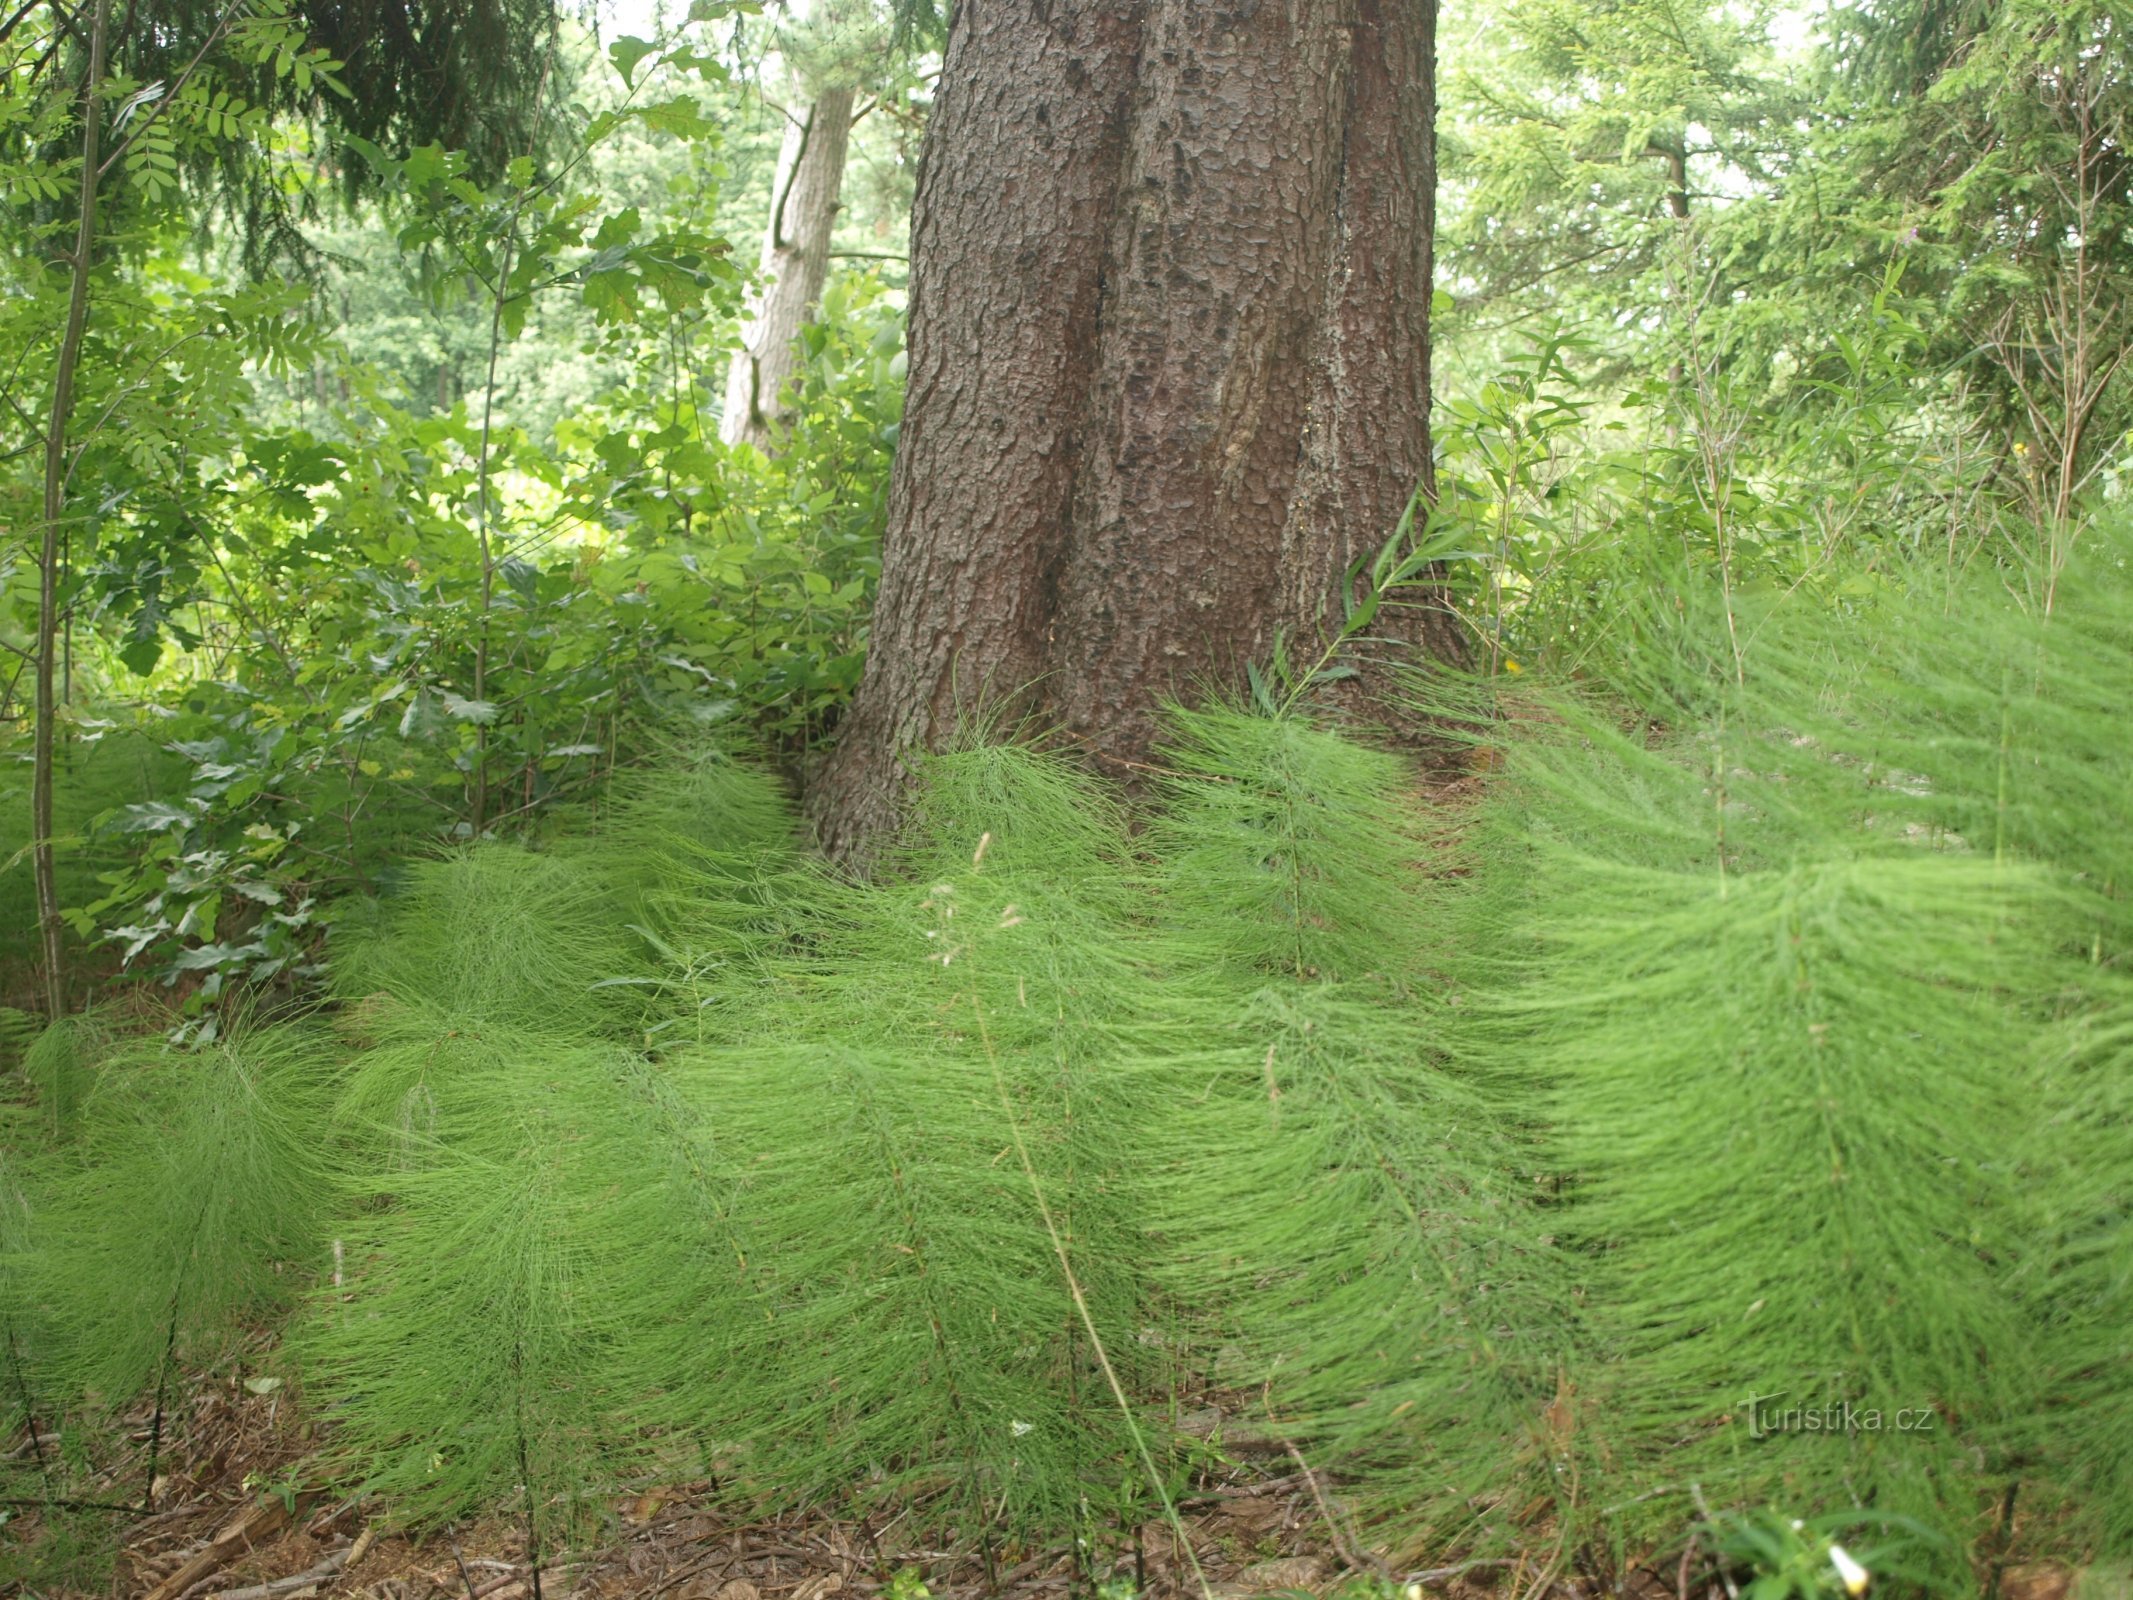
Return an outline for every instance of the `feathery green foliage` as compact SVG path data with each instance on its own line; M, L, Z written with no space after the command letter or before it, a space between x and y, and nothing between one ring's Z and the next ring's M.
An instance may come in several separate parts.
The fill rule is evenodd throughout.
M1961 839L1980 855L2045 863L2080 891L2054 923L2064 966L2042 1004L2040 1101L2018 1120L2015 1153L2028 1179L2035 1257L2009 1287L2043 1341L2036 1389L2007 1428L2009 1446L2081 1508L2081 1521L2116 1555L2133 1547L2133 1191L2133 1012L2123 974L2133 943L2133 840L2126 825L2126 795L2133 790L2133 752L2120 727L2133 694L2133 529L2122 520L2101 524L2054 587L2039 582L2019 608L1962 592L1945 607L1925 601L1897 620L1838 718L1816 733L1877 778L1875 805L1905 830Z
M595 833L546 855L490 844L418 866L375 913L341 922L342 1064L300 1034L44 1072L54 1103L79 1083L78 1137L39 1163L30 1251L0 1248L10 1322L35 1360L18 1394L138 1391L168 1352L173 1263L251 1261L221 1302L181 1300L184 1342L199 1349L308 1275L321 1284L288 1346L348 1468L416 1522L509 1507L545 1552L594 1534L601 1494L686 1471L752 1506L897 1500L954 1535L1077 1530L1126 1483L1135 1518L1195 1459L1164 1413L1208 1393L1330 1470L1383 1548L1484 1554L1531 1544L1537 1526L1632 1547L1678 1531L1693 1499L1916 1520L1939 1533L1932 1585L1960 1590L1985 1506L2019 1478L2072 1536L2121 1550L2133 1536L2127 1437L2133 1249L2122 810L2127 758L2108 728L2133 691L2121 539L2044 619L1995 594L1879 595L1873 653L1833 649L1844 622L1798 607L1657 610L1621 681L1566 691L1430 687L1438 722L1488 750L1480 802L1433 807L1402 760L1290 713L1174 712L1159 807L1139 831L1093 778L1029 748L975 748L933 760L909 831L865 884L808 858L770 779L711 752L635 780ZM142 1125L188 1117L185 1149L249 1129L249 1163L173 1170ZM1845 1406L1880 1420L1831 1437L1794 1418ZM170 1234L192 1215L226 1219L198 1247ZM341 1221L327 1228L319 1173L337 1165ZM138 1238L108 1229L120 1207L162 1219ZM209 1172L254 1198L215 1212ZM89 1320L121 1331L83 1356Z
M25 1081L33 1091L44 1131L55 1144L64 1141L73 1135L93 1070L84 1055L93 1055L101 1045L93 1016L61 1018L48 1025L31 1040L23 1055L22 1072Z
M41 1030L32 1014L14 1007L0 1006L0 1071L13 1071L21 1066L24 1055Z
M600 877L582 863L505 844L485 844L410 868L402 891L384 903L369 927L352 929L339 954L336 987L351 1000L381 993L463 1030L495 1025L525 1031L551 1030L563 1036L626 1027L633 1013L628 999L594 986L631 975L638 965Z
M94 1081L80 1108L78 1136L41 1165L30 1185L38 1196L26 1294L45 1381L63 1397L117 1406L175 1376L178 1365L213 1363L248 1329L286 1309L297 1287L322 1258L329 1185L323 1148L330 1060L317 1041L294 1029L240 1031L227 1041L187 1053L142 1040L117 1046L94 1066Z
M427 869L340 965L356 994L382 989L350 1022L363 1041L340 1105L352 1170L349 1274L295 1341L313 1392L328 1399L354 1470L425 1520L516 1497L547 1543L583 1533L588 1491L620 1482L662 1452L700 1455L733 1490L780 1502L856 1488L872 1494L946 1492L938 1514L973 1531L991 1521L1064 1527L1124 1456L1120 1417L1087 1345L1028 1176L1007 1155L1014 1117L1091 1311L1138 1397L1158 1346L1145 1343L1119 1066L1103 1023L1133 990L1117 927L1132 900L1121 818L1059 763L1018 751L976 751L940 763L902 881L861 887L800 863L762 789L711 763L651 781L567 867L492 849ZM606 1012L576 998L613 952L611 917L580 892L614 855L639 864L649 852L686 885L660 895L661 940L674 939L693 1042L663 1063L600 1046Z
M2101 521L2060 576L1982 574L1963 585L1885 596L1862 649L1854 619L1790 615L1759 641L1742 709L1764 727L1789 733L1783 785L1765 784L1756 803L1876 851L1914 854L1923 846L2050 877L2053 889L2046 927L2058 964L2047 974L1999 932L1988 958L1993 982L2025 1008L2024 1087L2032 1098L1992 1130L2021 1186L2023 1258L1998 1280L2032 1343L2024 1393L2004 1410L1992 1439L2016 1470L2060 1491L2108 1550L2133 1552L2133 1454L2123 1444L2133 1420L2133 1234L2132 1135L2126 1113L2128 1013L2122 974L2133 931L2126 890L2133 873L2124 798L2133 782L2133 749L2116 729L2133 694L2133 533L2122 519ZM1895 934L1909 948L1933 932L1908 922ZM1958 1061L1976 1061L1983 1041L1962 1040Z
M1594 1341L1605 1357L1581 1384L1605 1458L1640 1485L1700 1480L1729 1500L1824 1504L1863 1494L1878 1508L1960 1523L1970 1489L1954 1455L2019 1392L2029 1336L2004 1295L2018 1211L2005 1137L2033 1090L2024 1067L2030 1035L1997 986L2034 990L2042 957L2035 918L1990 862L1930 857L1807 865L1737 878L1604 870L1588 860L1535 886L1556 902L1541 916L1533 982L1487 1008L1516 1029L1514 1047L1555 1082L1560 1149L1578 1188L1564 1227L1588 1253ZM1750 1415L1848 1403L1878 1412L1887 1430L1835 1439L1779 1431ZM1911 1435L1895 1431L1905 1408L1921 1423Z
M19 1161L0 1158L0 1397L0 1413L10 1431L26 1423L34 1429L41 1402L33 1371L32 1309L28 1297L28 1271L34 1246L30 1200L22 1184ZM45 1466L41 1441L32 1454L38 1468Z
M1529 1075L1566 1191L1554 1223L1578 1265L1588 1342L1566 1374L1584 1493L1636 1511L1606 1519L1619 1540L1680 1523L1691 1483L1732 1505L1848 1506L1919 1518L1946 1536L1938 1582L1959 1587L1978 1512L2015 1477L2056 1483L2093 1525L2123 1539L2126 1454L2108 1433L2125 1394L2124 1183L2122 1027L2106 973L2123 923L2109 864L2122 853L2122 745L2106 727L2133 684L2106 572L2048 620L1979 581L1954 595L1881 595L1869 652L1834 648L1861 624L1795 607L1730 617L1688 602L1633 667L1628 721L1594 698L1543 694L1512 707L1522 726L1475 727L1509 765L1465 830L1463 874L1443 883L1455 1058L1486 1076Z
M2094 978L2095 997L2050 1033L2046 1048L2051 1098L2023 1119L2022 1153L2034 1187L2032 1210L2041 1240L2036 1260L2015 1286L2022 1311L2044 1338L2042 1373L2030 1403L2006 1431L2015 1450L2039 1467L2109 1554L2133 1556L2133 997L2120 974Z
M670 1191L643 1172L652 1129L641 1061L619 1044L643 1009L641 973L603 857L542 855L511 846L486 845L412 869L404 892L351 934L337 967L358 1049L347 1070L335 1117L344 1171L343 1274L296 1335L292 1347L340 1425L340 1452L356 1476L393 1496L405 1516L423 1522L506 1502L523 1516L537 1547L551 1549L587 1532L591 1492L624 1480L647 1448L626 1422L632 1343L667 1313L683 1260ZM702 774L686 773L658 796L656 817L711 824Z
M320 1296L293 1346L310 1385L339 1423L338 1445L364 1482L391 1496L402 1514L424 1522L494 1505L518 1511L547 1550L588 1530L589 1493L627 1481L647 1448L622 1422L629 1351L673 1265L675 1224L666 1187L643 1180L645 1121L629 1085L637 1065L617 1048L498 1031L462 1051L428 1096L429 1119L400 1135L402 1162L363 1168L352 1182L351 1212L340 1228L348 1265L342 1280ZM716 1360L715 1343L705 1342L698 1356Z
M572 844L600 875L606 889L632 917L641 916L651 900L706 862L736 862L791 854L797 836L791 808L770 772L741 761L717 744L669 745L658 765L619 777L615 807L597 834Z
M735 1182L729 1255L746 1254L751 1310L734 1328L733 1368L704 1399L704 1415L754 1441L750 1471L779 1498L859 1488L871 1494L943 1491L943 1513L973 1531L988 1519L1063 1528L1127 1455L1121 1419L1079 1320L1044 1218L1048 1207L1107 1352L1137 1396L1149 1392L1160 1344L1144 1341L1139 1228L1131 1206L1134 1077L1113 1036L1142 987L1119 933L1132 894L1117 811L1059 761L1017 749L976 749L932 764L927 801L895 875L869 886L803 872L778 885L759 918L786 931L772 942L729 928L716 935L737 959L693 964L712 975L699 1044L674 1060L674 1087L716 1137Z
M1519 1132L1490 1088L1446 1071L1437 1044L1437 1006L1420 986L1429 951L1420 810L1405 763L1291 717L1269 718L1221 709L1178 714L1167 809L1152 829L1175 1004L1191 1016L1198 1047L1178 1056L1152 1147L1165 1174L1157 1211L1181 1250L1180 1285L1241 1337L1252 1367L1231 1376L1279 1404L1283 1429L1340 1468L1365 1475L1370 1511L1400 1516L1402 1538L1448 1537L1474 1548L1500 1545L1522 1508L1503 1501L1514 1485L1545 1487L1543 1411L1565 1341L1563 1280L1542 1239Z
M1404 762L1315 728L1299 716L1272 717L1217 707L1171 714L1175 735L1164 757L1175 775L1167 785L1168 813L1158 825L1166 916L1178 936L1207 942L1209 957L1294 978L1414 973L1424 951L1422 908L1406 871L1425 854Z

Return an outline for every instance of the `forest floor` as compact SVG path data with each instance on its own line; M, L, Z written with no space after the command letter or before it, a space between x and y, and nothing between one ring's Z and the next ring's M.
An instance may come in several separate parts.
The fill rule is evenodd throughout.
M1166 1522L1152 1519L1137 1532L1107 1529L1110 1552L1089 1572L1078 1571L1072 1548L939 1548L898 1536L908 1517L886 1512L860 1522L825 1511L747 1521L715 1503L708 1481L671 1484L616 1501L607 1545L544 1562L537 1586L522 1527L503 1517L417 1536L388 1528L364 1500L338 1500L303 1485L302 1465L317 1449L315 1424L279 1389L260 1395L233 1376L196 1383L188 1400L163 1418L153 1510L140 1513L70 1512L78 1527L95 1517L118 1546L109 1577L88 1588L35 1584L13 1591L38 1600L302 1600L306 1595L351 1600L759 1600L920 1600L1033 1600L1040 1596L1093 1595L1104 1580L1124 1580L1142 1600L1199 1594L1199 1583ZM1245 1445L1182 1498L1178 1515L1214 1600L1328 1591L1359 1573L1327 1531L1338 1504L1290 1456ZM156 1418L147 1406L129 1420L133 1459L110 1474L108 1501L130 1503L145 1471ZM1507 1571L1425 1573L1431 1591L1460 1600L1524 1592ZM40 1509L17 1510L2 1536L20 1548L53 1533ZM1643 1600L1675 1600L1672 1589L1656 1584ZM26 1434L16 1453L33 1452Z

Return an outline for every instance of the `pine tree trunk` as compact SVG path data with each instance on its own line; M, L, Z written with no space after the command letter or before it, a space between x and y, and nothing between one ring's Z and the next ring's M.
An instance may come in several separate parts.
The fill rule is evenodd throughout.
M767 450L784 421L783 396L797 369L800 328L815 318L825 284L856 96L850 87L824 91L800 122L788 124L776 171L760 266L765 280L729 369L720 436L730 443L745 441Z
M952 22L914 209L909 385L867 675L837 748L811 787L810 808L831 851L858 860L896 816L910 753L945 742L982 710L1027 712L1123 774L1147 754L1164 697L1238 682L1285 631L1295 654L1314 654L1342 616L1340 582L1354 560L1384 543L1429 473L1429 309L1434 180L1433 0L1236 0L962 0ZM1439 608L1406 606L1375 625L1438 657L1461 654L1457 623Z

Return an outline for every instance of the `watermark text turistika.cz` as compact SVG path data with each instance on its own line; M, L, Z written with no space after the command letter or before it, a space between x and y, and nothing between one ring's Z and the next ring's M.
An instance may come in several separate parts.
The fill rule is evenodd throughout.
M1929 1433L1937 1430L1938 1414L1932 1407L1909 1407L1887 1410L1850 1400L1836 1400L1817 1405L1788 1402L1787 1391L1749 1396L1746 1409L1750 1437L1760 1438L1789 1433Z

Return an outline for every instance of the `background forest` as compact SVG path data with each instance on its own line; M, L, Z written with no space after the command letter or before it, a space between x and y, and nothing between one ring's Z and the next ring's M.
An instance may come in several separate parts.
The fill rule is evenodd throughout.
M1310 1511L1305 1539L1371 1594L1451 1581L1526 1600L1578 1583L1773 1600L1882 1586L1953 1593L2122 1592L2133 1543L2133 998L2125 989L2133 644L2132 8L2111 0L1897 0L1824 8L1673 0L1448 0L1439 18L1433 483L1349 577L1344 621L1181 708L1123 788L1045 739L965 740L924 764L906 823L863 879L810 850L797 807L862 679L904 405L912 201L947 18L860 0L565 16L516 0L451 33L399 5L25 3L0 24L0 1145L0 1391L9 1421L0 1578L29 1593L194 1593L236 1554L200 1536L158 1567L125 1540L206 1482L196 1392L307 1420L259 1506L337 1501L419 1540L489 1521L527 1586L628 1531L625 1507L686 1479L726 1516L910 1517L868 1580L908 1600L967 1555L986 1584L1055 1547L1078 1593L1232 1584L1180 1510L1279 1477ZM1420 591L1461 619L1467 658L1346 699L1375 624ZM342 60L335 38L374 11L395 43ZM351 1583L371 1535L312 1552Z

